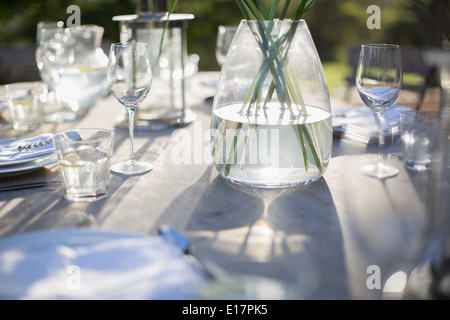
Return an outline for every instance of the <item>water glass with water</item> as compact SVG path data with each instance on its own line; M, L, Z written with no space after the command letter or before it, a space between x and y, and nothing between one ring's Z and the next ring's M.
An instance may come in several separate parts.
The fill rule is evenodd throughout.
M42 103L46 98L47 92L47 88L45 84L41 82L23 82L10 84L5 86L6 93L14 129L19 130L34 130L40 127L43 120Z
M59 163L66 199L76 202L93 202L107 197L108 193L108 185L110 173L110 160L113 152L114 136L114 132L109 130L103 129L85 128L61 132L55 135L53 139L56 151L58 155Z
M423 171L429 169L431 164L431 159L432 149L436 141L439 132L440 112L436 111L408 111L402 113L400 116L400 125L402 140L402 145L403 161L406 168L418 171Z

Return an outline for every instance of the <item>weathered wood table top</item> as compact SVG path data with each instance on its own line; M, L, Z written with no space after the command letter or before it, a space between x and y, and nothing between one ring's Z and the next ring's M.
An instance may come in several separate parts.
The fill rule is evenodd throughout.
M361 165L376 161L376 154L335 137L333 155L329 166L322 179L308 186L282 189L255 189L231 184L220 177L213 165L198 155L181 159L177 155L181 143L191 143L192 150L206 150L210 137L203 134L208 131L214 88L205 83L216 79L217 73L199 73L191 82L188 100L198 118L186 127L152 132L135 130L135 152L138 159L152 161L154 170L144 175L128 177L111 174L108 199L88 204L72 203L64 199L62 187L30 189L0 193L0 238L41 230L73 228L94 228L150 234L163 224L168 224L184 232L193 243L196 255L201 259L208 259L232 274L243 274L277 280L286 293L285 298L338 299L382 298L383 285L393 273L404 270L403 263L421 240L420 235L425 223L427 174L413 174L404 168L400 159L394 155L388 156L386 161L400 170L395 178L380 180L365 176L360 171ZM60 125L46 124L30 135L46 132L54 132L73 127L93 127L114 129L116 133L113 163L128 157L129 147L128 130L115 126L117 117L123 112L123 108L111 95L99 101L85 116L73 122ZM23 182L58 179L58 168L55 164L28 174L0 178L0 186ZM19 136L4 122L0 129L1 138L10 138ZM381 287L376 285L379 274Z

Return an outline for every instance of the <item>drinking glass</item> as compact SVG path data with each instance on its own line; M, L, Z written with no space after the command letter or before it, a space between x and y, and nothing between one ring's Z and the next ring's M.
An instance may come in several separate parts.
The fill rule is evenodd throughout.
M57 111L45 117L45 122L56 123L62 123L75 120L77 116L72 112L64 111L64 106L61 100L62 96L68 92L61 92L58 87L64 70L69 64L73 62L73 49L69 30L64 28L58 23L56 26L45 27L41 26L39 35L37 37L39 39L39 45L36 51L36 61L42 79L47 85L50 91L55 93L56 104L58 108Z
M419 171L427 170L431 168L433 150L439 136L440 120L442 114L438 111L431 111L419 110L417 111L412 111L402 112L400 116L400 123L403 159L404 165L409 169Z
M227 26L221 25L218 27L218 31L216 45L216 50L215 52L216 56L216 60L221 68L223 64L227 53L234 36L237 29L237 27L235 26Z
M359 94L365 105L371 109L378 124L379 128L378 158L376 164L370 164L366 165L361 168L362 172L368 175L382 179L394 176L398 174L398 170L396 168L383 164L383 160L385 156L385 123L384 112L390 108L400 93L402 82L402 63L399 45L391 44L369 44L362 45L359 60L356 77L356 86Z
M115 43L110 46L109 60L107 78L110 90L113 95L126 109L128 116L130 143L130 158L125 162L121 162L113 165L110 169L114 172L126 175L132 175L145 173L151 171L153 167L152 163L136 161L134 155L133 139L134 131L134 122L135 112L138 106L147 96L151 86L152 80L152 75L146 43L129 43L123 44Z
M93 202L107 197L108 193L108 188L111 156L113 152L114 138L114 132L110 130L91 128L81 128L60 132L54 135L53 140L56 152L58 156L60 172L62 179L66 199L76 202Z
M47 94L47 87L43 82L38 81L34 82L25 82L9 84L5 86L7 100L9 105L14 130L34 130L40 128L42 121L42 109L41 102Z

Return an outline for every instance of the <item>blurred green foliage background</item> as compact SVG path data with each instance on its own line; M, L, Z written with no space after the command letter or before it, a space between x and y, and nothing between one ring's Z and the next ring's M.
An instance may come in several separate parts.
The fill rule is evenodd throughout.
M323 62L345 64L348 47L370 42L397 43L403 46L441 46L443 35L432 20L422 11L407 0L325 0L304 17L308 24L320 56ZM66 21L70 15L65 11L69 5L78 5L81 10L81 24L96 24L105 28L104 40L119 41L119 26L117 22L112 21L112 16L135 13L135 0L22 0L18 1L0 0L0 46L10 46L31 45L35 43L36 26L39 21ZM175 12L195 14L195 19L188 24L188 53L197 53L200 57L199 70L219 70L214 53L218 25L237 25L243 16L234 0L179 0ZM381 29L369 30L365 24L370 14L366 12L369 5L378 5L381 10ZM450 23L448 16L440 16L445 10L443 0L420 0L446 24Z

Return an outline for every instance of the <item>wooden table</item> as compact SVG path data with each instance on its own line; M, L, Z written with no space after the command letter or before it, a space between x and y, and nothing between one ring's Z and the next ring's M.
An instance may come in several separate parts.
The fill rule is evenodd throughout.
M168 224L186 233L194 245L196 255L201 259L208 259L233 274L246 274L281 281L282 298L339 299L383 298L387 294L382 289L387 279L397 271L406 270L403 261L410 259L410 253L422 240L420 233L426 222L426 208L427 173L414 173L407 171L393 149L387 149L392 153L386 161L400 170L398 177L382 180L367 177L359 171L363 164L376 161L376 154L363 143L335 137L332 160L322 179L308 186L282 189L256 189L230 184L220 177L212 164L193 154L189 160L179 161L180 144L191 142L192 150L199 148L206 150L210 138L202 135L208 130L214 88L205 84L215 80L217 73L198 73L191 82L188 100L198 119L186 127L152 132L135 131L136 158L153 162L154 170L146 175L127 177L111 174L108 199L88 204L73 203L64 199L62 187L32 189L0 193L0 238L38 230L73 228L94 228L150 234L163 224ZM127 158L129 150L128 130L114 126L123 108L111 95L99 101L84 117L74 122L61 125L44 124L39 130L28 135L46 132L55 132L72 127L97 127L115 129L116 135L113 163ZM0 185L59 178L57 165L52 165L26 175L0 178ZM17 136L8 124L3 123L0 133L4 139Z

